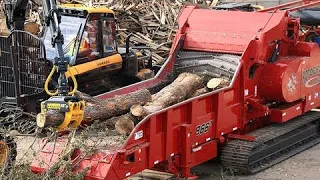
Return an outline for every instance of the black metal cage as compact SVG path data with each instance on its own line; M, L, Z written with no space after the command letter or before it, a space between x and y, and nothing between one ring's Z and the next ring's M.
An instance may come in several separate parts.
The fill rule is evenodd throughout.
M23 98L34 95L39 94L43 91L44 84L46 79L48 70L47 64L45 60L44 54L44 47L43 43L41 39L27 32L21 31L14 31L7 37L0 37L0 103L7 102L12 102L19 105L22 101Z

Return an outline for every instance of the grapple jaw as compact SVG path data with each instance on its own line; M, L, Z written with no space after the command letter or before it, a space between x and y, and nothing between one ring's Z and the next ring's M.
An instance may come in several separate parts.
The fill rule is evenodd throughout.
M41 104L41 111L42 112L37 115L37 126L41 128L54 128L59 132L68 130L72 129L76 129L81 125L83 118L85 107L85 101L83 100L79 100L78 98L70 96L54 96L43 102ZM54 111L57 113L64 113L64 117L61 117L64 119L58 119L58 121L48 123L47 112L48 111Z

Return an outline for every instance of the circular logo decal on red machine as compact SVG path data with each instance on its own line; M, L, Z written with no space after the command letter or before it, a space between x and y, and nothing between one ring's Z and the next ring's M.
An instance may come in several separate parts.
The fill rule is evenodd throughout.
M320 83L320 76L315 76L311 78L305 83L305 86L309 88L317 85Z

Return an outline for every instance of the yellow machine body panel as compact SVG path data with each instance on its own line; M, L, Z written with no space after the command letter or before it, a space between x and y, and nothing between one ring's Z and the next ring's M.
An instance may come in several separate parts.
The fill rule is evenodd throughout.
M89 14L94 13L103 13L114 14L114 11L113 11L106 7L87 7L80 4L62 4L64 5L59 5L60 8L65 8L79 10L84 10L88 12Z
M68 72L66 72L66 76L70 78L71 74L75 76L78 75L94 70L98 68L105 67L109 66L116 65L120 64L120 68L123 61L121 56L120 54L117 54L113 55L96 60L89 62L77 65L70 67Z

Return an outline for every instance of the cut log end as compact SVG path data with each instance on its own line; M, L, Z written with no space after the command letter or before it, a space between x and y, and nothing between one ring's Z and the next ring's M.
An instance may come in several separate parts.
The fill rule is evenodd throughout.
M41 128L53 127L57 127L63 123L64 119L64 115L63 113L51 110L44 113L39 113L36 118L37 126Z
M133 116L140 117L145 115L146 113L144 108L142 107L144 106L138 105L133 105L130 109L130 111Z
M45 127L45 120L46 122L45 118L45 114L43 113L39 113L36 118L37 125L38 127L43 128Z
M223 81L223 79L221 78L214 78L210 80L207 84L207 88L212 89L214 89L218 87Z
M129 115L122 115L124 116L120 116L115 124L116 131L123 135L130 135L130 134L134 128L134 123L132 119L131 119Z

